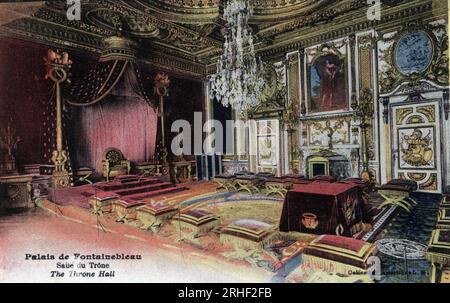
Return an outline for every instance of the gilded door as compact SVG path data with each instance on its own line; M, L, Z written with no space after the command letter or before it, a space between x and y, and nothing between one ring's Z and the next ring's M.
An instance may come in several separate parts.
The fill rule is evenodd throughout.
M441 138L439 101L423 103L398 105L392 106L393 116L392 122L393 150L393 178L397 178L413 180L417 182L419 186L419 191L425 192L436 193L442 192Z

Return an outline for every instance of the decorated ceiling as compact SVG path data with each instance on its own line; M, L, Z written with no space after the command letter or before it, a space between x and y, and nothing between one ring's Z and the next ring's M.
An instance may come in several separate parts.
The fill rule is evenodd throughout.
M69 21L66 15L67 9L65 0L44 1L30 14L21 16L1 26L1 33L35 40L49 44L64 44L64 47L100 54L106 38L116 35L125 36L137 42L141 59L151 63L194 75L205 76L213 69L217 58L222 51L223 39L223 31L226 27L226 23L221 17L225 0L211 0L81 0L82 14L80 21ZM367 20L367 0L252 0L255 11L250 23L256 38L256 50L263 58L270 58L302 46L319 42L324 39L345 35L370 25ZM382 4L394 13L406 5L410 7L412 2L422 6L432 1L386 1ZM9 7L11 14L16 13L14 7ZM347 31L342 25L350 26Z

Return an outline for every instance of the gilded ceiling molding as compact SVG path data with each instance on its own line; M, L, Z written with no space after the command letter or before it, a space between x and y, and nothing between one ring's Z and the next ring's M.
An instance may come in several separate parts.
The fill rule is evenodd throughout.
M319 1L315 1L314 9L308 10L306 14L300 18L296 18L292 20L266 28L260 31L257 35L266 37L278 35L290 31L300 28L309 27L313 25L319 24L322 22L329 22L338 16L353 10L358 9L364 6L367 7L367 2L361 3L361 0L353 0L355 1L347 0L339 1L339 5L332 8L327 7L330 3L334 3L337 1L324 0Z
M183 50L185 46L196 47L209 48L213 46L218 48L222 48L222 42L210 38L206 36L201 36L196 31L169 21L154 14L153 10L146 8L136 8L136 4L138 0L133 1L121 1L124 6L112 5L112 9L117 10L117 7L121 7L122 12L126 6L127 11L132 11L138 14L143 18L150 22L161 30L162 34L156 39L169 45L173 44Z
M341 20L334 20L328 23L316 25L314 33L309 29L301 29L290 32L285 35L280 35L273 44L265 47L259 50L259 54L264 58L269 58L280 53L288 53L299 49L308 47L344 37L359 32L370 29L375 29L379 31L390 29L395 26L399 26L409 19L416 19L429 13L432 8L432 0L416 0L411 3L397 7L389 8L383 13L380 21L371 21L367 19L365 7L361 9L359 15L352 18L346 17L347 22L338 22Z
M160 69L196 78L200 80L206 80L206 75L207 75L205 66L201 64L195 64L189 61L169 56L163 53L157 53L159 54L154 54L150 57L146 57L140 58L140 62L147 63Z
M64 29L59 26L31 18L21 18L1 28L1 31L13 37L21 39L26 39L38 43L63 46L90 52L93 53L100 53L103 45L102 37L99 36L87 35L80 36L77 32L70 29Z
M159 1L137 0L129 3L133 7L150 12L157 17L176 22L199 23L210 23L219 17L219 0L214 0L172 1Z
M49 6L44 6L32 15L34 19L50 22L55 24L53 25L60 25L79 30L84 33L88 33L104 37L105 36L110 36L115 34L115 30L108 29L102 28L80 21L69 21L65 14L53 7Z
M183 69L187 62L195 67L187 68L187 73L209 74L215 71L215 65L223 45L222 29L225 25L220 16L220 0L83 0L83 10L82 21L68 21L65 15L65 0L50 1L31 17L18 19L1 27L1 31L13 36L46 44L68 47L99 54L103 47L103 39L116 35L119 26L124 36L135 40L140 46L138 51L147 61L166 53L171 59L167 63L178 70ZM437 18L433 10L433 1L429 0L402 1L384 7L381 21L368 21L367 16L367 0L253 0L255 6L255 17L251 20L252 26L256 33L255 47L258 54L266 61L283 58L285 54L304 48L345 37L369 29L375 29L381 32L400 25L406 21L424 17ZM277 18L268 16L274 14Z
M255 14L251 20L251 23L258 24L270 22L277 23L288 21L308 18L308 16L317 11L326 7L335 2L334 0L303 0L281 1L253 0L254 6Z

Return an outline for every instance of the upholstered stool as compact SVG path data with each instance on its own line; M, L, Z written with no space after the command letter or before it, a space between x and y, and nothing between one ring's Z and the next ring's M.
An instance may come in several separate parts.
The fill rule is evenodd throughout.
M276 176L272 173L266 172L259 172L261 173L257 173L256 176L256 177L261 178L272 178Z
M265 242L274 232L274 227L271 225L260 221L247 219L243 219L235 222L223 228L222 229L220 235L220 242L223 244L230 244L237 248L246 249L254 249L261 248Z
M313 182L311 180L307 180L303 175L297 174L288 174L282 176L281 179L288 181L294 184L305 184Z
M401 179L392 179L392 180L387 183L387 184L392 185L401 185L407 188L411 191L415 191L418 189L418 185L417 182L411 180Z
M252 172L246 171L247 170L243 170L238 172L237 173L236 171L235 176L239 176L252 175L256 175Z
M362 196L363 199L365 203L368 203L370 199L370 194L372 190L370 183L370 182L361 178L348 178L341 181L340 182L348 183L357 185L361 190Z
M119 197L120 196L113 192L99 192L99 193L89 199L89 203L92 208L94 213L101 216L106 212L111 212L112 210L112 203L118 201Z
M264 179L259 178L253 175L243 175L241 176L236 176L235 185L237 191L241 191L244 190L250 193L251 194L260 193L261 188L263 187L265 182Z
M117 200L112 203L112 212L114 213L116 217L116 221L119 222L127 223L131 220L135 220L137 215L136 210L136 208L145 204L144 202L130 200L120 199L121 200Z
M94 173L94 170L91 168L79 168L74 171L75 183L79 184L82 183L89 184L93 184L93 183L90 179Z
M305 178L305 176L301 174L287 174L285 175L284 175L280 178L287 179L293 179L304 180Z
M356 239L331 235L322 235L310 243L304 250L302 256L302 266L309 268L319 269L329 273L335 273L348 276L350 272L354 272L363 273L367 271L369 267L368 260L370 257L376 255L377 249L376 245Z
M450 229L435 229L432 233L430 241L427 250L426 257L432 264L431 283L439 283L443 281L448 281L448 276L450 268Z
M172 224L175 228L182 238L190 239L192 240L196 238L200 235L209 232L220 224L220 221L218 217L211 213L201 209L192 209L176 215L172 219Z
M450 208L440 208L439 210L438 221L436 227L436 228L441 229L450 229Z
M441 202L441 207L450 208L450 194L446 194L448 195L443 195Z
M388 183L382 186L377 189L378 193L386 200L378 207L380 209L388 205L396 205L404 209L405 211L410 212L413 206L417 204L410 196L411 192L417 189L417 185L414 181L406 180L393 180Z
M293 188L293 184L289 179L275 178L269 178L265 180L266 195L273 195L271 194L279 195L284 198L288 191Z
M308 179L300 180L290 179L286 179L291 182L295 185L305 185L315 182L313 181Z
M346 182L358 185L360 188L365 189L369 189L370 187L370 182L361 178L347 178L343 180L342 181L342 182Z
M319 175L314 177L310 180L317 181L328 182L333 183L337 181L335 177L331 176L321 175Z
M444 188L444 193L450 195L450 185L449 185Z
M235 177L234 175L222 174L220 175L215 176L214 180L217 184L217 189L224 189L230 192L236 191L235 182Z
M136 217L142 224L141 229L147 230L151 229L156 232L162 225L165 221L173 217L177 213L178 209L171 205L160 203L154 202L156 203L150 203L136 208Z

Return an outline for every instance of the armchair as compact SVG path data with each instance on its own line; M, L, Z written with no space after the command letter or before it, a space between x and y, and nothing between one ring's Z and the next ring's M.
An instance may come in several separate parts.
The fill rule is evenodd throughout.
M112 176L113 178L122 175L128 175L131 169L131 165L130 161L126 159L121 151L115 148L110 148L104 151L102 162L103 172L103 177L105 177L108 182Z

